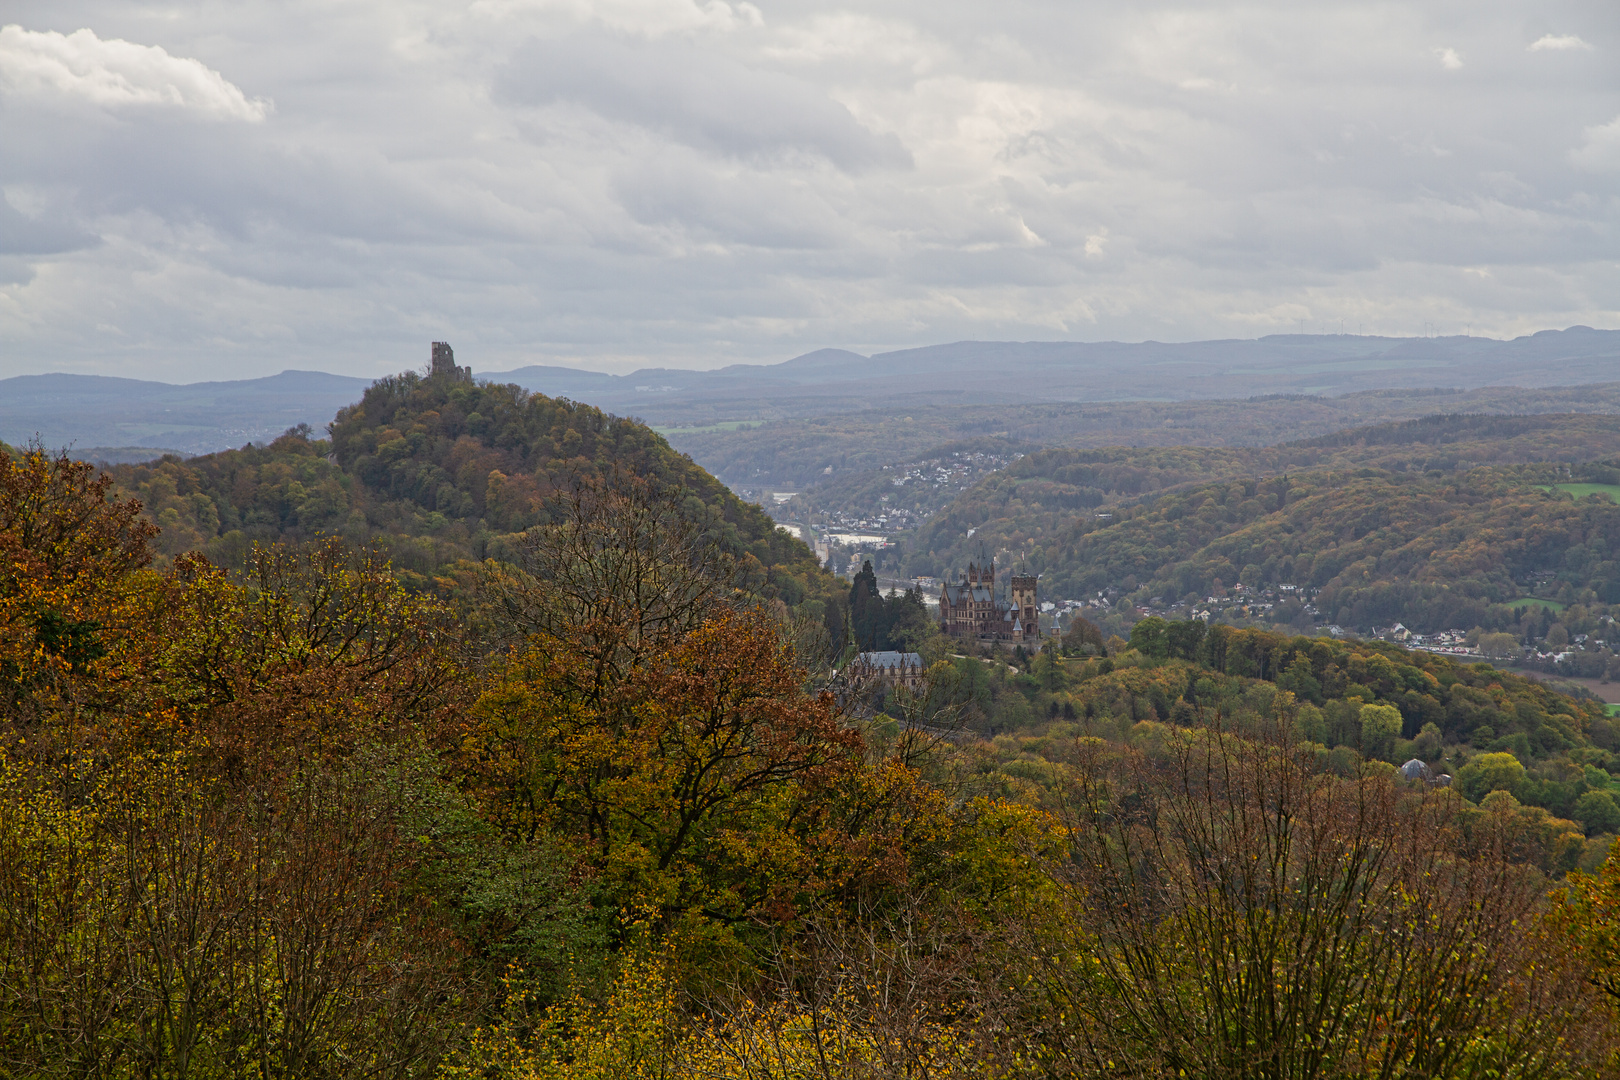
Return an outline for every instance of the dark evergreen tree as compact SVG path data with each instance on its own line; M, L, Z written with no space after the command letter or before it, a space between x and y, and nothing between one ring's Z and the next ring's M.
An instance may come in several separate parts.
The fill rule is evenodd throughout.
M932 620L923 601L920 589L909 589L903 594L892 590L887 598L879 591L873 564L867 560L855 577L849 593L850 627L856 644L862 651L877 650L912 651L932 630Z
M855 576L849 593L850 621L856 644L863 650L887 648L888 629L884 601L878 587L872 563L869 559Z

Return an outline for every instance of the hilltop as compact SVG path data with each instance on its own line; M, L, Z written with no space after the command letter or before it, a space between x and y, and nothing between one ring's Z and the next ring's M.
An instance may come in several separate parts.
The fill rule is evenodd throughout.
M267 444L195 457L110 467L120 488L142 499L147 514L164 530L155 543L167 557L195 549L226 566L240 565L252 543L307 540L324 534L385 545L401 575L417 588L430 588L443 567L499 554L505 537L548 520L548 501L581 481L626 471L684 499L685 512L714 530L731 550L755 561L762 572L759 594L793 604L837 590L805 545L782 532L760 508L744 502L646 426L576 402L531 394L514 385L450 381L408 373L370 384L358 402L340 409L325 440L301 425Z

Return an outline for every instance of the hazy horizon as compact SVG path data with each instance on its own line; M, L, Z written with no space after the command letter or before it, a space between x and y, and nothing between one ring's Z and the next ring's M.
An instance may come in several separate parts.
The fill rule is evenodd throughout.
M964 339L952 342L930 342L881 348L869 352L838 345L819 346L787 357L768 360L730 360L725 363L702 366L663 365L663 370L702 373L718 371L726 367L774 367L823 352L848 352L870 359L891 354L970 344L1067 345L1192 345L1231 342L1261 342L1269 338L1322 338L1355 337L1393 342L1448 338L1506 342L1544 333L1583 329L1612 330L1620 327L1589 327L1579 324L1568 327L1548 327L1530 330L1510 338L1477 334L1400 336L1365 334L1291 334L1285 331L1257 336L1177 340L1145 339L1138 340L1063 338L1004 342L991 339ZM422 343L416 362L402 355L400 365L375 374L360 374L294 365L253 374L212 376L181 381L115 371L71 371L58 368L33 371L11 371L0 365L0 381L21 376L64 375L104 376L180 386L211 382L251 381L289 374L318 374L370 380L407 371L420 371L428 369L428 343ZM474 375L478 379L515 373L531 367L550 367L590 374L626 376L657 368L650 364L638 369L611 369L580 362L547 358L500 368L475 368ZM474 368L472 355L456 353L457 364Z

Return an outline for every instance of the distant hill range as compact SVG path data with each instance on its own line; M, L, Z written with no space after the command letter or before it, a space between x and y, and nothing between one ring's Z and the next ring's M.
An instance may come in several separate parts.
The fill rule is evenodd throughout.
M736 365L712 371L649 368L621 377L560 367L532 366L499 373L479 370L476 353L463 352L478 377L577 401L666 428L683 429L730 421L821 417L872 409L895 412L951 404L988 406L1047 402L1188 401L1275 394L1338 395L1381 388L1520 386L1569 386L1620 380L1620 332L1578 326L1504 341L1474 337L1396 338L1343 335L1275 335L1257 339L1183 343L963 342L868 355L826 348L774 365ZM306 371L287 371L270 378L177 385L97 376L54 374L0 379L0 440L18 444L37 434L47 445L101 448L127 461L132 447L200 454L265 440L302 422L321 432L340 407L356 401L372 380Z
M36 436L49 448L72 447L76 456L113 463L150 459L166 451L190 455L265 442L304 422L321 433L339 409L358 400L373 380L291 369L267 378L179 385L114 377L61 374L29 375L0 380L0 441L20 446Z
M1268 394L1336 395L1379 388L1518 386L1563 386L1620 380L1620 332L1579 326L1504 341L1475 337L1396 338L1343 335L1273 335L1254 340L1224 340L1184 343L964 342L868 355L827 348L774 365L737 365L707 372L649 368L622 377L541 365L490 375L546 394L569 397L661 426L693 426L725 420L804 418L871 408L902 410L945 403L993 405L1056 402L1240 398Z

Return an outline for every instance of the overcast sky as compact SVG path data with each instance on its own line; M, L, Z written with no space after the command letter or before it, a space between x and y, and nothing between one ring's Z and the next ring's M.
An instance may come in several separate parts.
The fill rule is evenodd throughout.
M446 338L477 371L551 362L606 370L776 361L826 345L867 351L964 339L1181 340L1299 331L1513 334L1573 324L1620 327L1620 5L1613 0L1201 4L864 0L859 4L708 0L251 1L3 0L0 25L0 376L58 370L182 380L259 376L294 366L370 376L426 363L430 339Z

